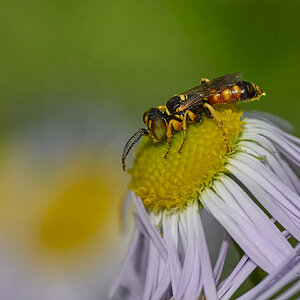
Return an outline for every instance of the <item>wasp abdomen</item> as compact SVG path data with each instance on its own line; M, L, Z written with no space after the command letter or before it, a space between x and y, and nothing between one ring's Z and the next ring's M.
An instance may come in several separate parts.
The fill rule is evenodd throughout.
M240 100L241 96L241 88L238 86L240 85L235 85L226 89L219 93L217 93L209 97L208 96L208 100L209 104L224 104L236 102Z
M245 81L241 81L239 84L241 91L241 101L251 100L252 99L257 98L258 94L258 87L252 83Z
M266 94L256 85L250 82L245 81L241 81L236 84L225 89L220 92L210 96L207 98L210 105L211 104L224 104L245 101L251 101L257 99L262 95Z

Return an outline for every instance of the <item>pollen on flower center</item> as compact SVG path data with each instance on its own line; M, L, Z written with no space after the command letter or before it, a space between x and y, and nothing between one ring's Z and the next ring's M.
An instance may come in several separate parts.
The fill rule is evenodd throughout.
M205 117L202 124L189 124L187 132L187 138L181 153L178 152L183 138L183 132L174 132L171 149L167 159L164 158L168 146L166 141L159 143L154 143L150 137L144 137L136 153L133 167L129 172L131 175L131 183L129 188L133 190L137 196L140 196L146 208L150 208L154 211L161 209L182 209L191 198L195 198L198 192L201 187L209 184L217 173L226 171L224 166L230 154L227 153L226 146L223 135L222 129L218 127L216 121ZM236 140L242 130L241 111L235 107L226 105L226 106L215 107L218 115L223 121L230 149L234 146Z

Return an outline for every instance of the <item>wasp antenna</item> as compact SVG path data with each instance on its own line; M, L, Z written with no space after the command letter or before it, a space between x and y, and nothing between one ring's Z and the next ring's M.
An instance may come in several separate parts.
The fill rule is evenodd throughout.
M149 134L147 130L143 128L141 128L129 139L124 147L122 157L122 164L124 172L126 170L126 166L125 161L128 154L134 145L135 144L139 141L141 137Z

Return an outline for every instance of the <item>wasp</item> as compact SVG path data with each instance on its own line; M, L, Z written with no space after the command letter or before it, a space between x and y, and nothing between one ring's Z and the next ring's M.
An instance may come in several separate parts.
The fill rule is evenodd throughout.
M222 130L227 151L229 154L230 151L223 122L219 117L213 106L216 104L229 104L257 100L266 93L255 84L250 82L244 81L242 73L232 73L210 80L203 78L200 85L176 95L169 99L166 104L155 108L151 108L146 111L143 116L143 121L147 129L142 128L137 131L128 141L125 146L123 151L122 160L123 169L126 169L125 161L127 156L134 144L138 142L142 136L149 136L155 143L167 139L168 147L164 158L167 158L171 145L173 130L178 131L183 130L183 140L180 147L179 152L182 151L186 138L186 132L188 123L202 123L204 116L215 119L218 125Z

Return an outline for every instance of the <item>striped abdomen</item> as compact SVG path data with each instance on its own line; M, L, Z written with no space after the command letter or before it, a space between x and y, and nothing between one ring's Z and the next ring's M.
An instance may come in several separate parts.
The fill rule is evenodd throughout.
M236 102L253 100L258 99L263 93L263 91L261 90L255 85L249 82L243 81L237 83L237 84L225 89L222 91L213 95L208 97L207 99L208 99L209 104L221 104L232 103Z

